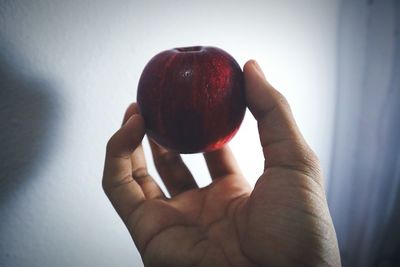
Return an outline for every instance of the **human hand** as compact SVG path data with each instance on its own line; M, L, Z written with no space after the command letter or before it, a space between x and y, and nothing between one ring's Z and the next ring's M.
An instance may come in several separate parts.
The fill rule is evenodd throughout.
M216 151L204 154L205 159L213 182L205 188L198 188L192 175L178 154L167 150L150 141L155 166L172 198L166 198L159 187L148 173L141 143L145 133L144 122L138 111L137 104L132 104L126 112L123 126L108 141L103 180L103 187L108 197L128 229L142 257L145 266L164 267L211 266L341 266L335 230L328 209L318 160L303 138L297 127L285 98L266 81L262 72L254 61L248 61L244 68L247 106L257 121L261 144L265 160L264 169L253 191L243 176L228 146Z

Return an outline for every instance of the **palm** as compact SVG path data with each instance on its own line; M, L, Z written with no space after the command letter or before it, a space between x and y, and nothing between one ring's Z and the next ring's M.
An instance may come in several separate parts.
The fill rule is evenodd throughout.
M265 160L264 169L253 191L242 175L231 151L227 146L219 150L204 154L212 182L209 186L199 189L191 173L179 155L150 142L155 165L164 184L172 197L168 200L148 173L141 142L145 134L144 122L136 104L131 105L126 114L123 125L108 142L103 179L104 190L128 228L146 266L154 267L171 266L175 267L198 266L212 267L221 266L340 266L340 262L335 231L328 210L317 159L305 142L296 126L289 108L283 97L268 84L254 63L250 62L243 67L246 84L246 99L249 109L257 120L261 144Z
M296 193L294 189L301 184L306 192L320 187L312 178L304 172L287 169L276 170L271 167L261 178L259 183L251 195L249 187L242 177L229 176L221 177L206 188L187 191L170 200L160 199L146 202L138 209L140 214L148 214L137 221L135 232L142 234L136 238L142 239L145 245L141 249L142 256L146 266L265 266L273 265L292 266L294 260L299 266L304 265L311 259L317 262L318 250L322 244L319 240L319 234L315 230L316 224L326 228L329 218L320 218L314 215L315 208L312 202L305 203L296 197L296 203L289 204L291 199ZM287 188L279 196L275 195L280 186ZM260 213L268 217L265 221L259 224ZM286 258L282 258L276 252L280 242L280 252L284 254ZM315 197L306 193L300 198L309 199ZM298 218L303 220L305 224L298 225ZM297 221L292 220L292 214L296 214ZM310 245L304 248L303 241ZM316 195L323 192L318 189Z
M231 266L233 260L237 266L254 266L249 258L243 254L240 245L240 240L245 233L245 205L248 201L250 191L248 185L236 177L228 176L219 179L206 188L190 190L178 195L170 200L158 199L146 202L140 207L138 213L148 214L137 221L135 232L140 233L144 236L137 236L144 244L141 253L146 266Z

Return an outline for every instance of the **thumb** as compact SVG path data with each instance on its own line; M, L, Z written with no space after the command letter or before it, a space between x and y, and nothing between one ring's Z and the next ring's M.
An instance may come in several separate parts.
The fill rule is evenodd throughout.
M299 130L296 124L287 101L284 96L271 86L267 81L260 67L254 60L250 60L245 64L244 69L245 85L247 106L257 121L260 140L265 160L265 169L272 167L283 167L303 171L315 170L318 169L318 161L315 155L306 143Z

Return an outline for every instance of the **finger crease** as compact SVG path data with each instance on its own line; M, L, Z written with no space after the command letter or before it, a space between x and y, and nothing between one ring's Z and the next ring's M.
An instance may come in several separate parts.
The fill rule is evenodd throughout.
M297 165L289 164L276 164L278 165L268 166L265 169L265 171L275 169L282 169L289 170L293 172L296 172L307 178L315 183L320 187L323 188L323 186L316 176L317 175L314 170L310 167Z
M150 176L146 168L142 167L140 167L138 168L133 171L132 170L132 175L135 180L141 180L145 179Z
M115 189L119 187L123 186L130 183L134 181L132 177L132 175L128 174L111 185L112 188Z

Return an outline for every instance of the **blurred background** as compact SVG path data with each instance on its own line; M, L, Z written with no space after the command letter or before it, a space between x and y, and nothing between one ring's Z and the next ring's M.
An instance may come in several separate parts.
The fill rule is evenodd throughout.
M119 128L125 108L135 100L138 80L144 66L154 54L169 48L193 45L209 45L221 47L235 57L241 66L249 59L256 59L263 68L269 81L288 98L297 121L306 139L320 158L326 178L326 190L339 241L344 266L400 266L400 118L400 2L395 0L322 0L202 1L100 1L0 0L0 266L143 266L140 257L127 231L103 193L101 182L106 141ZM256 123L248 111L239 132L230 144L249 182L254 185L263 168L262 152L259 146ZM201 155L185 155L184 159L194 174L200 187L211 182ZM151 173L157 178L147 141L145 149Z

